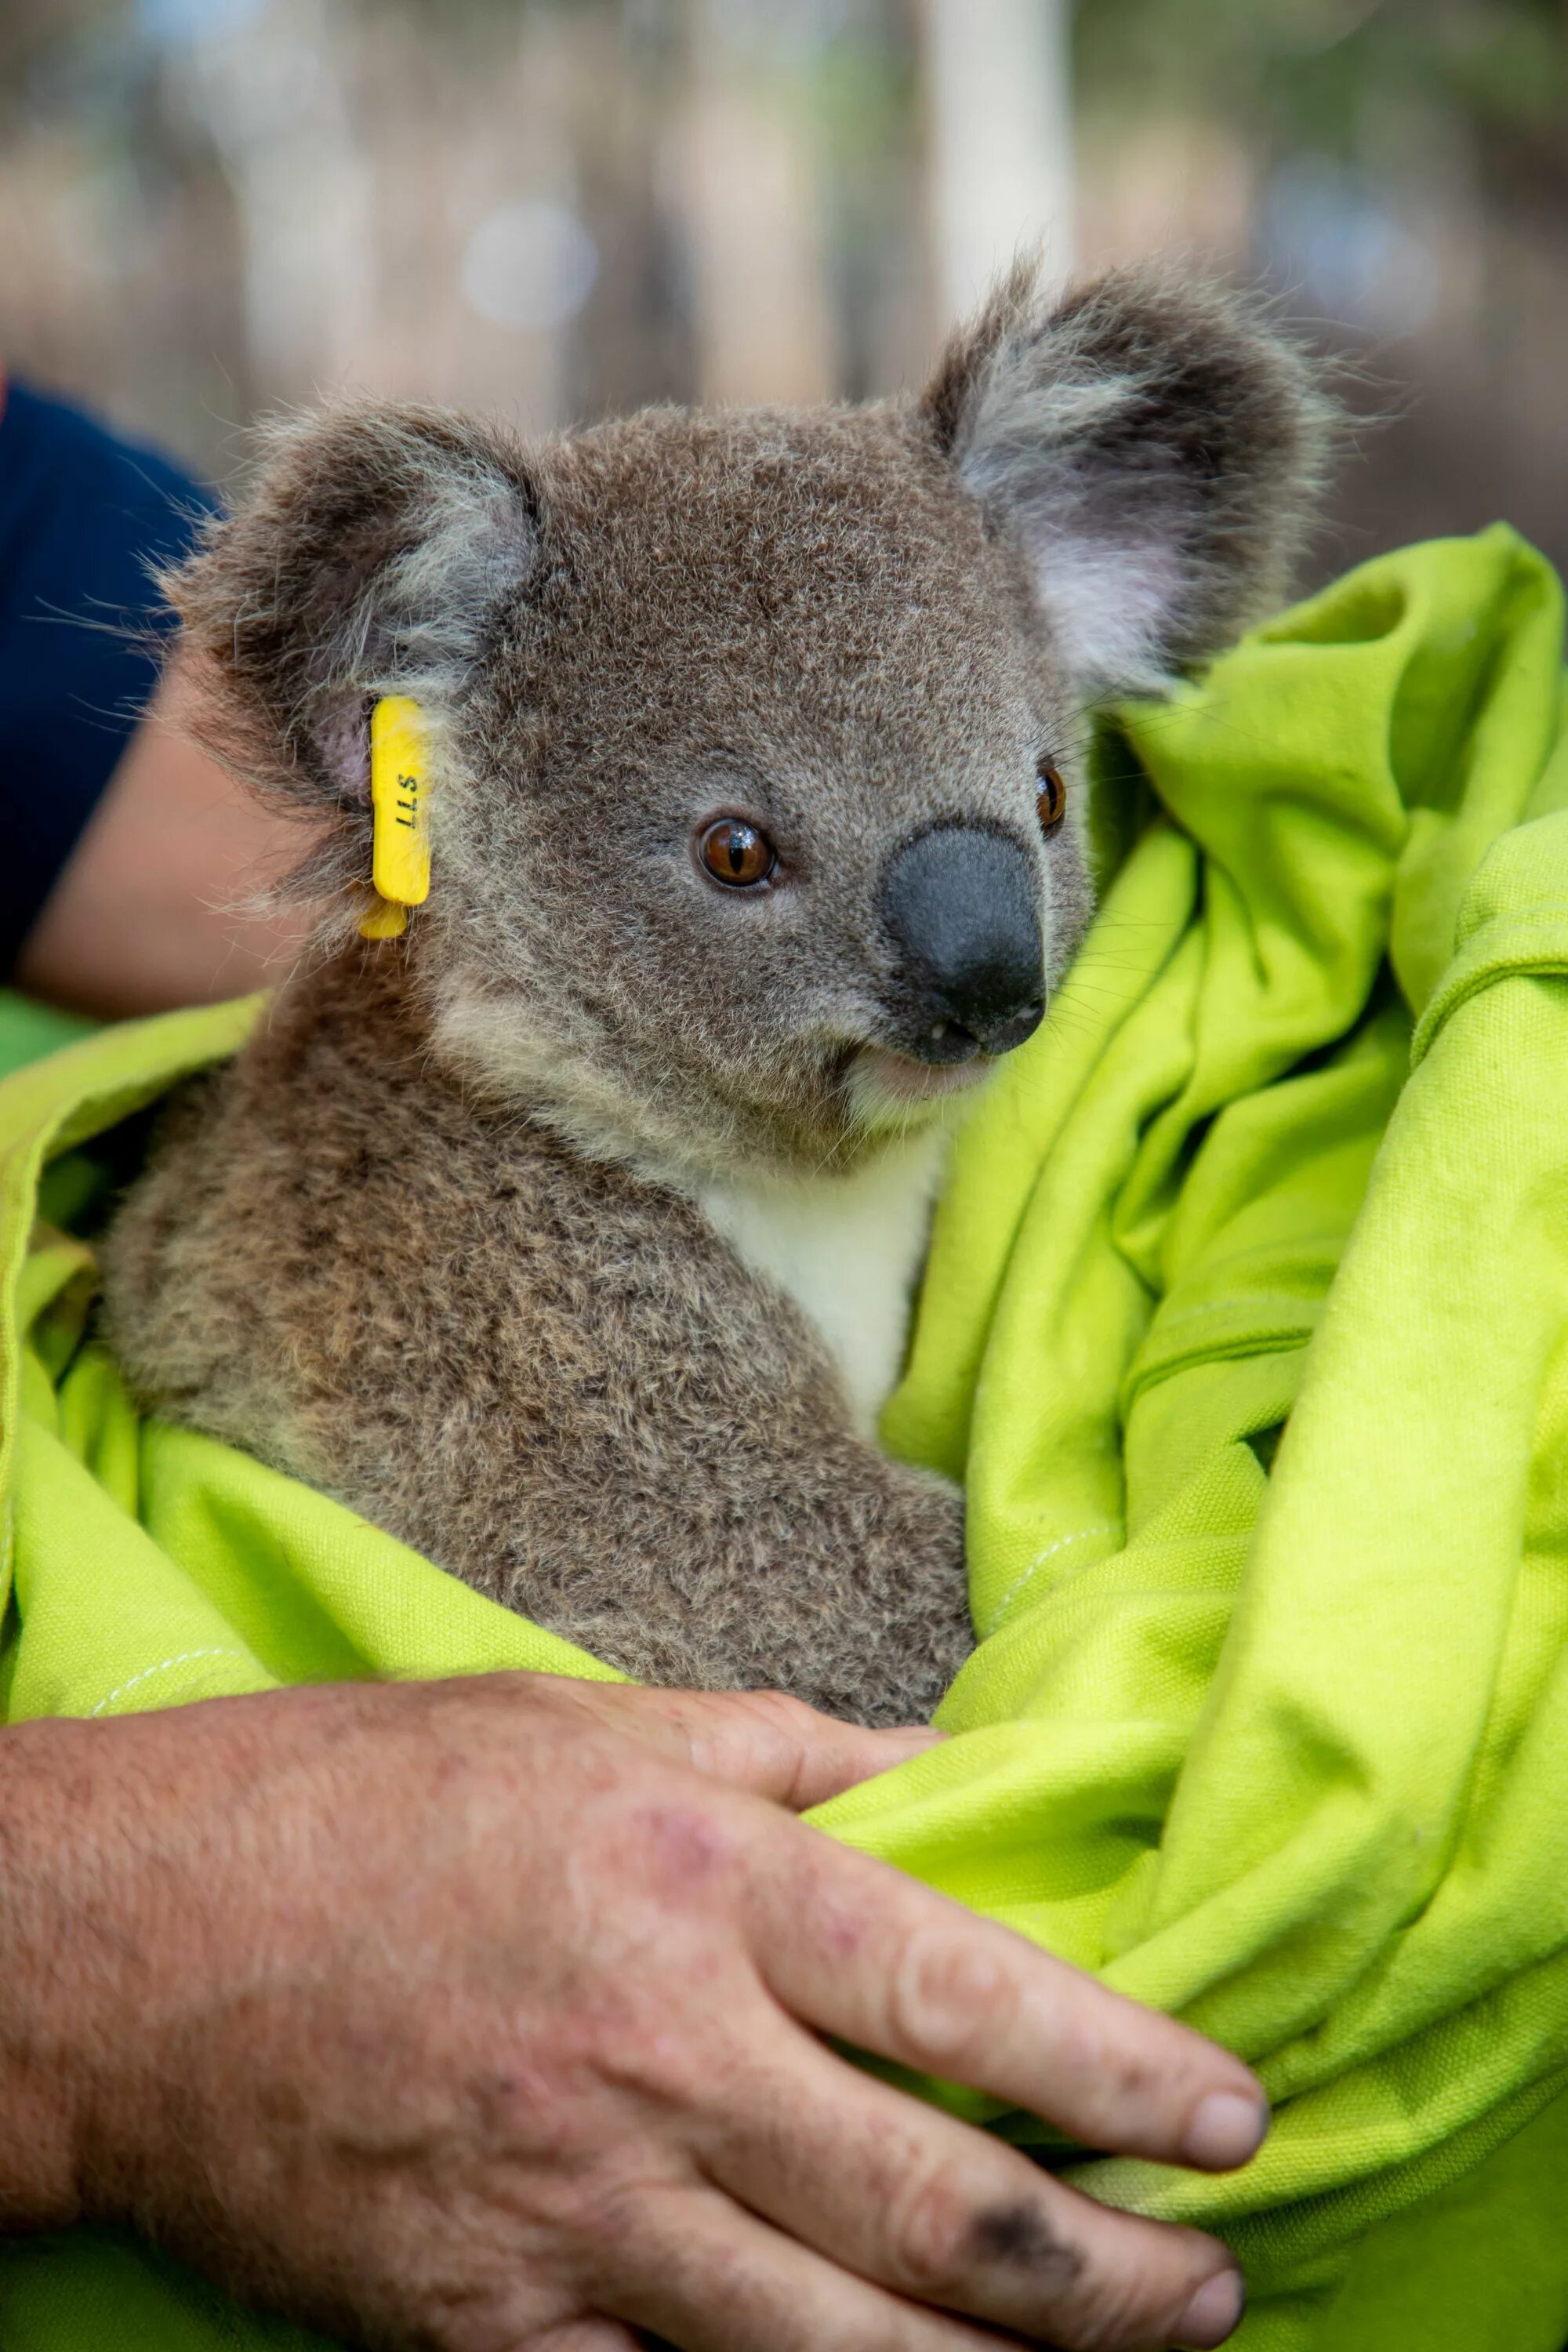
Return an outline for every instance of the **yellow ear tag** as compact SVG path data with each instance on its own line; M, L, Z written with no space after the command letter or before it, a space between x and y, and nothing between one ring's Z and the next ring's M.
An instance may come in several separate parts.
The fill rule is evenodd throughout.
M405 696L378 698L371 716L370 759L373 818L373 878L378 902L360 922L361 935L373 940L397 937L406 929L406 908L425 903L429 892L430 857L427 821L429 774L425 722L418 702Z
M407 913L404 907L383 898L370 890L371 907L362 918L358 927L361 937L373 940L400 937L407 929Z

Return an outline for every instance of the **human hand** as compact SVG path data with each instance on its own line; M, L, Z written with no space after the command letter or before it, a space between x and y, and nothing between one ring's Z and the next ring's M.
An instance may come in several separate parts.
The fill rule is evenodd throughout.
M1258 2083L1229 2055L791 1815L910 1752L930 1735L862 1732L777 1696L704 1696L513 1675L441 1683L306 1688L105 1723L34 1725L0 1738L54 1744L37 1793L69 1789L69 1804L34 1840L0 1944L11 2000L69 2107L33 2126L58 2172L26 2215L35 2227L82 2217L129 2221L240 2294L355 2343L450 2352L627 2352L646 2328L689 2352L952 2352L1018 2337L1077 2348L1219 2343L1239 2315L1240 2277L1215 2241L1095 2206L1008 2147L866 2074L822 2045L820 2033L972 2084L1049 2118L1089 2146L1220 2168L1247 2158L1266 2124Z

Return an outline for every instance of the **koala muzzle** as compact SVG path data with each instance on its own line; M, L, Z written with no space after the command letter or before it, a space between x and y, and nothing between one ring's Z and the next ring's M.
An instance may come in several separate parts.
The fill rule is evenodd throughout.
M897 852L885 871L879 908L900 961L900 1050L929 1065L956 1062L1010 1051L1032 1034L1044 1015L1044 957L1037 874L1025 849L1004 834L973 825L946 824L920 835Z

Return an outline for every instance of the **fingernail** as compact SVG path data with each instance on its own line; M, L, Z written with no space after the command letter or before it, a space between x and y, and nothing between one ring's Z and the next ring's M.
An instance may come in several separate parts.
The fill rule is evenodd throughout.
M1261 2100L1236 2093L1219 2092L1205 2096L1194 2112L1183 2140L1181 2152L1186 2162L1200 2168L1223 2171L1237 2168L1250 2160L1267 2135L1270 2120L1268 2106Z
M1239 2271L1227 2270L1212 2276L1197 2290L1180 2322L1176 2340L1184 2352L1206 2352L1228 2339L1240 2321L1246 2303L1245 2283Z
M889 1727L885 1735L889 1739L912 1748L921 1749L943 1742L949 1735L932 1726L915 1724Z

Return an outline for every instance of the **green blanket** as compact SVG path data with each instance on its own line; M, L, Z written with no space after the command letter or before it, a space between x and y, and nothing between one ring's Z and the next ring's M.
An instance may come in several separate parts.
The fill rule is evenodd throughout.
M888 1443L967 1479L977 1650L942 1709L951 1742L824 1809L821 1822L1220 2036L1258 2066L1278 2106L1273 2137L1247 2174L1217 2181L1118 2160L1073 2167L1097 2194L1221 2230L1250 2273L1247 2352L1556 2352L1568 2330L1568 785L1560 587L1538 556L1500 530L1378 561L1259 633L1169 704L1129 709L1101 745L1097 826L1109 886L1100 919L1040 1036L1006 1065L961 1142ZM1 1088L5 1460L12 1595L0 1678L10 1716L111 1713L307 1678L519 1665L596 1669L331 1504L217 1444L137 1418L91 1335L91 1220L140 1148L140 1113L176 1076L235 1047L256 1012L244 1004L120 1028L31 1064ZM302 2343L294 2331L247 2318L125 2241L81 2234L11 2248L0 2261L0 2339L10 2352L198 2352Z

